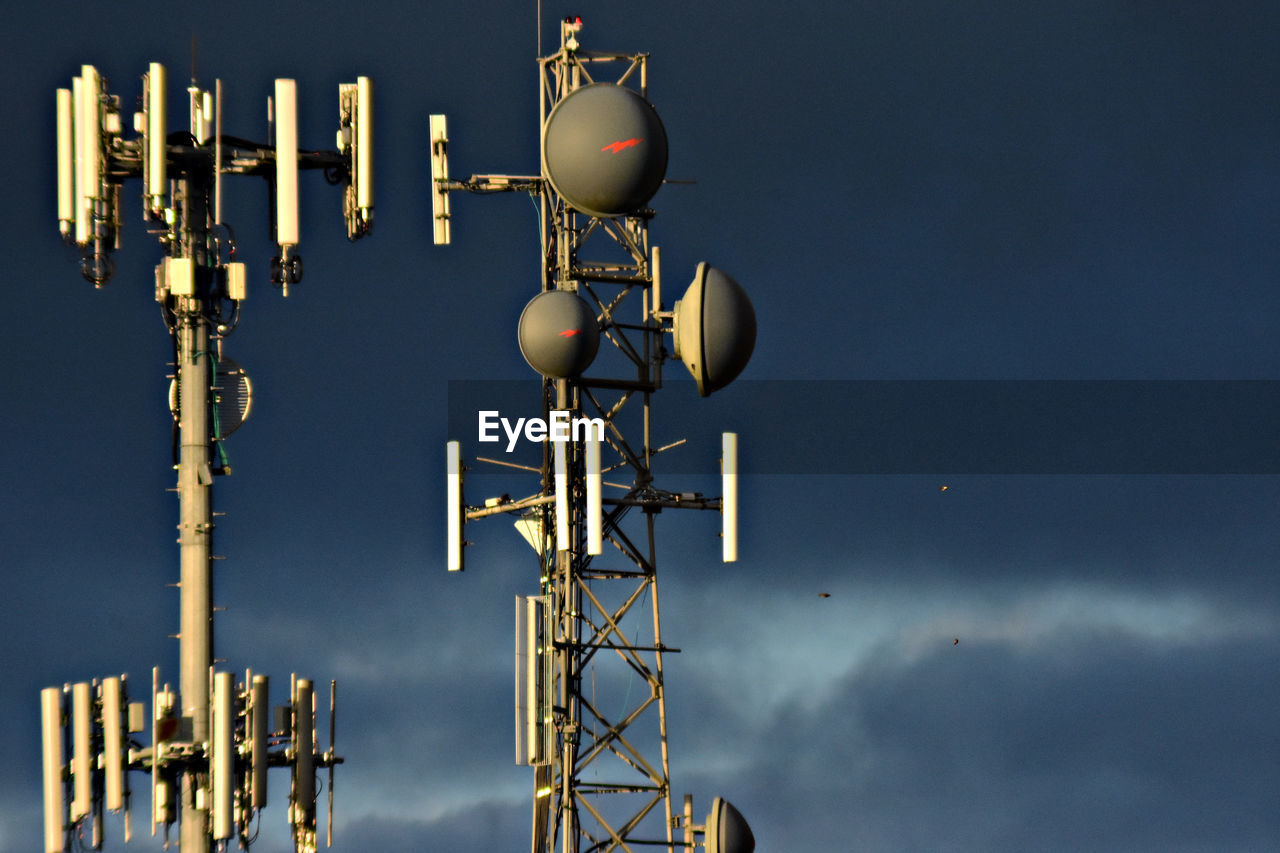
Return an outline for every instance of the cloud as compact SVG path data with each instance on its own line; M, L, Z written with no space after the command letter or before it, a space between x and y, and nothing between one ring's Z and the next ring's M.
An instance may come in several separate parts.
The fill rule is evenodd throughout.
M481 797L465 807L432 817L370 815L355 819L343 829L348 837L359 839L360 850L517 850L529 845L530 828L529 824L530 806L527 800L504 800Z
M841 849L1020 850L1267 849L1280 840L1280 821L1266 804L1280 791L1280 749L1268 711L1279 697L1274 684L1245 674L1271 672L1280 658L1280 632L1265 612L1096 590L1068 596L1032 593L992 630L964 635L959 645L936 623L951 616L919 607L914 618L893 603L885 608L907 618L825 683L805 660L789 671L767 663L754 667L754 653L771 643L767 634L741 650L740 678L720 683L716 701L701 705L694 754L684 756L679 786L729 797L750 819L762 849ZM774 683L762 692L755 673L786 680L793 689L791 702L767 701L787 693ZM731 709L726 727L707 716L714 706ZM921 643L900 642L923 627ZM983 608L971 606L950 609L976 616ZM730 692L740 697L735 706L718 697ZM717 754L733 757L731 763L703 759ZM685 714L672 728L695 724Z

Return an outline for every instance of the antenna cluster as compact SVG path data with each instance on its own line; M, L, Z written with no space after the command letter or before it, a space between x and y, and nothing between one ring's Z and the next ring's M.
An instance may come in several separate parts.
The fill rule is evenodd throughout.
M206 798L212 841L236 841L246 849L257 836L259 812L268 805L268 767L290 767L289 818L297 850L315 850L317 826L317 768L328 768L328 837L332 839L333 767L344 760L336 755L336 682L330 682L329 749L321 753L317 744L313 682L292 677L289 705L269 707L269 677L249 672L238 686L231 672L211 672L210 739L204 744L191 743L190 720L181 716L176 693L169 684L160 685L158 668L154 669L151 693L153 712L148 721L144 702L130 702L127 675L43 689L41 697L46 851L64 850L67 834L79 839L83 848L103 849L105 812L123 813L125 842L131 841L131 792L129 770L149 774L152 837L162 827L167 841L170 826L176 821L182 776L190 772L208 775ZM150 747L133 737L150 730Z
M673 356L685 365L703 397L730 385L750 360L756 333L755 313L743 288L727 273L701 262L682 298L668 308L663 300L659 248L649 242L650 200L665 182L668 136L647 94L648 55L582 51L580 17L562 21L559 51L540 58L541 169L538 175L488 174L450 180L445 116L430 118L433 240L451 242L450 192L528 192L540 209L539 291L524 308L517 331L522 354L541 378L543 426L553 425L531 493L466 504L461 442L447 444L448 569L463 569L466 523L506 514L536 555L538 589L516 601L516 761L534 768L532 851L574 853L652 845L750 853L755 842L741 813L717 797L704 824L694 825L689 796L681 814L672 809L663 656L680 651L663 643L658 609L655 519L665 509L719 511L725 562L737 560L738 435L725 432L721 447L722 496L658 488L656 459L682 440L659 446L653 430L653 395L663 387L663 366ZM129 840L130 773L149 774L152 834L179 824L182 853L252 845L271 767L290 768L289 821L296 851L316 850L317 769L327 768L331 841L336 685L330 681L329 749L317 746L314 684L293 675L288 705L269 709L269 678L247 670L242 681L215 666L212 625L213 482L231 471L222 442L248 415L252 386L241 367L223 354L223 342L238 324L249 278L222 210L224 176L255 175L266 179L274 253L267 276L284 294L301 281L299 172L314 168L343 188L342 212L350 241L370 234L374 210L373 84L366 76L339 87L336 150L305 150L299 145L296 80L276 79L268 103L268 141L255 142L223 133L221 81L211 92L189 85L187 130L168 131L167 72L152 62L142 78L141 108L126 133L119 98L90 64L56 95L58 232L79 254L81 274L98 288L110 281L121 242L122 185L139 177L144 226L164 250L153 283L175 351L170 406L177 423L174 446L179 504L179 683L175 689L152 672L150 716L141 701L131 701L125 675L49 688L41 692L46 853L103 845L103 813L123 810ZM556 438L554 424L586 425L585 434Z
M126 178L141 177L144 223L168 251L168 259L215 269L222 296L235 302L245 298L243 265L225 259L235 252L234 238L221 219L223 174L260 175L270 178L271 236L278 253L271 259L270 280L285 291L301 280L299 205L299 170L320 169L331 183L344 183L343 209L348 239L355 240L371 233L373 217L373 84L367 76L339 87L339 125L336 150L300 150L297 140L297 81L277 78L268 101L269 143L258 143L221 133L221 82L212 93L194 83L188 88L190 121L188 132L167 132L167 73L163 65L152 62L143 78L142 109L133 115L134 138L124 136L120 97L106 92L106 82L93 65L84 65L69 89L57 89L57 212L60 234L80 251L82 275L98 287L108 282L115 268L110 253L120 248L122 184ZM161 291L177 296L191 296L194 286L193 266L178 262L157 275ZM212 264L203 263L207 251L219 256Z
M168 131L166 69L152 62L142 78L141 110L133 116L132 137L125 133L119 97L108 92L105 79L89 64L56 96L58 229L64 240L78 250L82 275L99 288L111 278L121 233L122 189L126 179L141 178L142 221L164 250L153 283L176 354L169 404L177 423L174 445L179 505L179 686L162 685L153 669L149 746L144 702L130 702L125 675L44 689L42 699L46 853L61 853L71 844L101 849L104 812L125 812L125 841L129 839L130 772L150 774L152 834L179 823L182 853L204 853L234 842L246 849L256 837L257 814L267 803L267 769L287 766L291 774L289 820L297 851L316 850L317 768L329 768L328 836L332 835L333 768L343 760L334 753L336 683L330 682L330 748L322 753L317 746L313 681L292 676L288 705L268 709L269 678L249 671L237 685L233 673L215 670L213 650L213 481L231 472L222 442L248 415L251 394L248 376L222 351L225 338L236 328L247 293L247 266L236 259L235 233L222 217L223 176L252 175L267 178L274 254L268 278L286 294L300 279L299 170L321 169L330 183L343 185L343 211L348 239L357 240L371 232L374 207L373 85L367 76L339 87L337 150L304 150L298 145L296 80L278 79L268 100L268 142L257 142L223 134L221 80L210 93L192 81L188 92L189 124L183 131Z
M587 52L578 43L583 21L575 17L562 21L560 50L539 60L541 100L541 173L533 176L486 174L455 182L448 177L446 118L431 116L432 202L436 244L450 241L449 192L528 192L540 206L540 290L526 305L517 329L521 353L542 379L542 421L598 422L601 429L544 443L536 488L524 497L486 498L481 506L465 502L462 443L447 443L448 569L464 569L466 523L506 514L537 556L539 590L516 600L516 762L534 767L532 852L632 849L632 845L701 846L715 853L748 853L755 841L737 809L717 798L705 825L694 826L689 798L681 815L672 810L662 656L679 651L662 642L657 593L655 518L665 509L701 509L721 512L724 561L737 560L737 434L725 432L721 449L722 497L661 489L655 484L659 454L682 441L658 447L652 431L652 396L663 387L663 365L672 355L685 364L703 397L725 387L745 368L755 344L756 322L750 299L733 277L703 262L686 291L670 310L663 303L659 248L649 242L650 200L666 180L667 135L647 95L648 55ZM507 469L525 466L477 457Z

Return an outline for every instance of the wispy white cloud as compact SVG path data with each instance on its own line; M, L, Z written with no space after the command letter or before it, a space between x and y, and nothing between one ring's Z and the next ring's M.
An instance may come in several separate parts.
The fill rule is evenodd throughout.
M1280 629L1280 618L1268 604L1214 598L1206 592L1174 589L1144 590L1120 584L1086 583L1073 584L975 585L942 584L916 588L880 583L865 585L846 577L827 589L829 596L780 599L757 590L732 592L713 603L718 612L707 621L716 627L701 631L689 645L697 649L684 663L697 673L698 683L736 712L758 720L770 718L783 706L817 707L846 679L868 669L892 669L911 665L950 646L997 645L1015 652L1039 653L1062 637L1120 634L1144 644L1188 646L1275 635Z

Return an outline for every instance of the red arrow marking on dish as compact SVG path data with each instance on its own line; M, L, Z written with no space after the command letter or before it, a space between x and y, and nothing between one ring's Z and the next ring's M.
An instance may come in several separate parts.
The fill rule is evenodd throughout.
M567 338L577 334L581 331L577 329L567 329L557 334L558 336Z
M616 141L603 147L600 151L610 151L615 154L624 149L636 146L644 140L637 138L632 138L624 141Z

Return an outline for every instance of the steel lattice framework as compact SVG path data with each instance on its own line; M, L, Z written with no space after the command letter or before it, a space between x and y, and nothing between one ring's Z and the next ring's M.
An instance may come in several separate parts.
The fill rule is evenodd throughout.
M498 514L524 514L541 536L539 602L546 610L537 654L545 655L550 700L544 713L546 742L541 760L535 760L532 853L590 853L664 846L670 851L690 845L671 801L663 654L677 652L662 642L657 581L656 515L666 508L720 509L720 499L663 490L654 485L653 460L665 447L656 447L651 429L653 394L662 387L663 335L671 333L672 312L662 310L658 249L649 243L650 208L615 217L594 217L575 211L545 177L477 176L458 182L443 181L442 190L529 192L539 201L543 291L574 292L594 309L604 342L587 378L543 380L542 415L568 410L573 418L600 418L606 423L601 465L605 484L621 497L604 497L602 519L603 554L588 554L586 442L567 442L568 543L559 542L555 514L556 470L549 442L544 447L539 491L517 500L465 509L468 521ZM630 87L647 99L648 54L588 53L577 48L575 21L564 22L560 50L539 60L542 127L557 104L581 87L600 81Z

